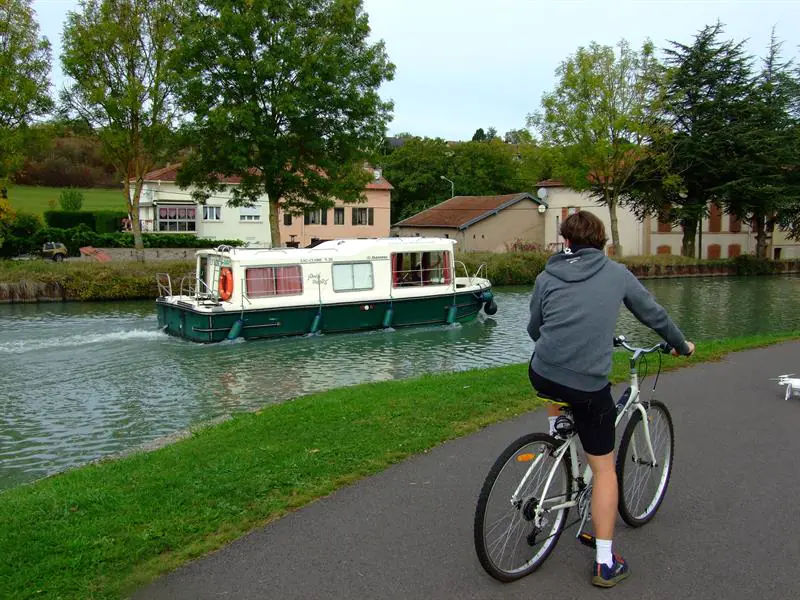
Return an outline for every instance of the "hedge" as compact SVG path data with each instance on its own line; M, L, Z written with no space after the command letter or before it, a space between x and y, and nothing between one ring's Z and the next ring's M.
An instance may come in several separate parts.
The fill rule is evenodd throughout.
M82 223L94 231L95 225L95 217L92 212L84 211L49 210L44 212L44 218L48 227L55 228L68 229L80 226Z
M65 243L70 256L80 256L80 247L89 246L111 248L134 248L133 233L112 233L100 234L94 232L85 224L78 227L66 229L46 227L27 237L8 236L0 249L0 256L9 257L38 252L44 243L49 241ZM146 233L142 235L144 248L212 248L220 245L241 246L245 243L240 240L214 240L186 234L167 234Z

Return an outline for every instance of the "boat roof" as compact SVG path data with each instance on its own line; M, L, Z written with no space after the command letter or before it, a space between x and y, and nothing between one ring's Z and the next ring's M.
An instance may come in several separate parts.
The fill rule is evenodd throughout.
M196 255L206 255L225 254L233 260L238 261L264 260L266 258L283 259L296 261L305 258L339 258L362 255L366 253L383 252L396 253L452 250L457 241L449 238L419 237L390 237L386 238L374 238L340 239L323 242L312 248L239 248L224 246L212 249L198 251Z

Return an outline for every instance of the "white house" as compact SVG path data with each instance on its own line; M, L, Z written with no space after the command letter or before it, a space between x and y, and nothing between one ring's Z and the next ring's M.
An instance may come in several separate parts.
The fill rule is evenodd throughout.
M227 177L222 180L226 190L213 194L204 205L197 204L193 199L189 190L181 190L175 182L178 165L169 165L145 175L140 204L140 220L143 232L160 232L191 233L203 238L220 240L239 239L253 246L271 246L268 197L264 194L253 207L231 207L227 205L231 197L231 190L242 181L237 177Z

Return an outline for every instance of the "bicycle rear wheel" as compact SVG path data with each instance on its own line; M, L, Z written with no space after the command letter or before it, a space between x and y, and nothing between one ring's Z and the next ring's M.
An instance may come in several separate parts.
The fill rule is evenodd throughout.
M656 462L653 464L647 441L641 412L635 410L624 431L620 446L616 465L619 490L619 512L624 521L630 526L639 527L650 521L655 515L665 497L670 478L673 461L674 443L674 432L671 416L666 406L657 400L652 400L647 411L647 422Z
M557 447L556 439L544 434L528 434L512 442L495 462L486 479L479 496L474 521L474 543L480 563L491 576L505 582L516 580L533 572L544 562L555 546L566 523L568 508L544 512L538 526L534 522L534 512L539 505L554 506L571 498L571 480L568 455L563 456L558 465L553 455ZM532 465L533 469L519 493L516 502L511 498ZM543 489L554 466L555 472L548 489Z

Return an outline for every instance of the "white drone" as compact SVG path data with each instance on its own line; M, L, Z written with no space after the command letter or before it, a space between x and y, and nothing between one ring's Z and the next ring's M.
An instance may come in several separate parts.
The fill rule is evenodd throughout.
M790 374L784 374L772 379L778 382L778 385L785 385L786 386L785 400L788 400L794 395L800 396L800 378L794 378L794 373Z

